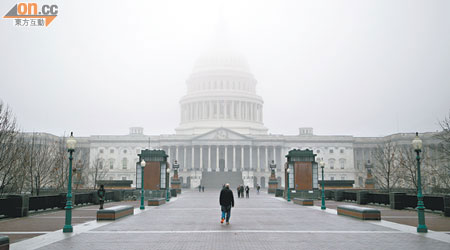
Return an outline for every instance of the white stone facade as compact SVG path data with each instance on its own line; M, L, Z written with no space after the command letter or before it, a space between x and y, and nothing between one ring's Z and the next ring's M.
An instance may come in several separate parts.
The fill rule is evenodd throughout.
M256 94L256 81L250 70L245 58L233 50L223 39L219 39L209 51L200 57L187 81L187 93L180 101L181 110L180 125L175 129L176 135L144 135L142 127L131 127L129 135L119 136L93 136L89 138L91 164L96 157L101 158L108 169L105 179L123 180L123 179L135 181L136 173L137 154L143 149L163 149L169 156L169 163L177 160L180 165L180 176L183 180L183 185L193 188L200 184L202 172L227 171L241 171L244 184L252 187L257 183L267 188L270 174L269 164L273 159L277 167L277 175L281 180L281 185L284 186L284 171L285 155L292 149L310 149L317 154L317 159L322 159L326 163L324 180L355 180L354 187L363 187L366 176L365 164L371 157L367 155L384 138L356 138L352 136L318 136L313 134L313 128L299 128L299 135L293 136L268 134L263 122L263 99ZM407 138L412 139L412 135Z

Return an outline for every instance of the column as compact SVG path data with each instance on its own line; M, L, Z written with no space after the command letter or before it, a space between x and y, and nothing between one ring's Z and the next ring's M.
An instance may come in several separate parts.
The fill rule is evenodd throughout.
M245 102L244 105L244 120L247 120L248 118L248 103Z
M227 105L227 101L224 101L224 119L227 119L227 112L228 110Z
M233 166L232 171L235 172L236 172L236 152L235 148L236 149L234 145L233 148Z
M200 157L200 165L199 163L200 167L200 170L203 171L203 163L202 152L202 148L204 147L200 146L199 159Z
M220 171L219 166L219 146L216 146L216 172L219 172Z
M235 102L234 100L232 101L231 102L231 119L233 119L234 121L235 117L235 104L234 106Z
M257 171L259 172L261 168L260 165L260 146L258 146L257 149Z
M224 159L225 157L224 161L225 165L224 170L226 172L228 172L228 167L227 162L228 158L227 160L228 157L227 152L227 148L229 147L225 146L224 149L225 147L224 152Z
M211 166L211 146L208 146L208 172L211 172L212 171Z
M284 168L285 159L284 156L285 158L284 153L283 146L281 146L280 149L280 169L283 170Z
M206 113L207 109L207 102L203 102L203 119L207 119L207 111Z
M265 172L268 171L268 148L266 145L265 150L265 163L264 170Z
M252 146L249 146L250 154L249 152L250 159L249 157L249 162L250 164L249 169L253 169L252 162Z
M237 116L239 120L242 120L241 113L241 103L239 100L238 105Z
M173 162L171 158L171 148L172 147L168 146L168 151L167 155L168 153L169 163L171 160L173 164Z
M244 146L241 146L241 171L245 170L244 169Z
M184 171L187 171L186 158L186 146L184 146L184 157L183 162L184 168L183 166Z
M275 163L277 163L276 154L276 148L277 147L273 146L273 159Z
M216 112L217 110L216 115L216 119L220 119L220 104L219 99L216 103L217 107Z
M209 111L208 118L208 119L212 119L213 117L213 106L211 101L208 101L209 110L207 111Z
M194 166L195 162L195 152L194 154L195 150L195 146L192 146L191 149L192 153L191 151L192 158L191 156L191 165L192 163L191 168L192 170L195 169L195 164Z
M176 156L175 157L178 162L179 162L179 156L178 158L179 154L179 148L180 147L176 146Z

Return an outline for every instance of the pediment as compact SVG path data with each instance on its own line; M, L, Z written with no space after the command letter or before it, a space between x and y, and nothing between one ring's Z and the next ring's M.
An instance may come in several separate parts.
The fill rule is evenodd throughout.
M216 129L201 135L196 136L198 137L193 138L193 140L246 140L250 139L246 136L226 128L219 128L217 129Z

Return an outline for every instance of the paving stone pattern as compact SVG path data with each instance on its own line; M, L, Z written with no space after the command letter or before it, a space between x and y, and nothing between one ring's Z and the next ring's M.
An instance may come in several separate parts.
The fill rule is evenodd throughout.
M174 201L158 207L147 207L145 211L96 228L92 230L69 237L46 246L40 249L196 249L256 249L261 250L268 249L272 250L281 249L351 249L450 249L450 243L436 240L413 233L409 233L356 219L325 212L318 209L296 205L264 193L257 195L252 193L249 199L235 197L236 204L231 213L230 225L220 225L220 210L218 202L219 190L201 193L193 191L186 191Z

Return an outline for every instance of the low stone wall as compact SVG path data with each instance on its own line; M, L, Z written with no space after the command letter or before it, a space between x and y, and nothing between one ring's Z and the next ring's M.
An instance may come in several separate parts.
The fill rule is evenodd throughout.
M51 209L57 208L64 209L67 199L67 193L60 193L60 194L36 196L22 195L8 195L6 198L0 199L0 214L10 217L23 217L28 216L29 211L33 211ZM105 196L105 201L119 201L131 199L136 199L140 194L139 190L132 189L134 190L107 190ZM95 204L99 204L98 199L97 191L93 189L93 191L81 193L72 193L72 199L73 205Z
M360 190L338 189L325 189L325 198L329 200L340 201L348 201L363 205L366 204L379 204L388 205L393 209L417 208L417 196L412 194L408 194L404 192L381 193L374 190ZM423 198L425 208L434 211L442 211L444 216L450 217L450 195L425 195ZM311 191L302 191L296 190L294 193L291 189L290 199L298 198L307 199L321 199L321 190L314 190L311 194ZM275 197L282 197L286 198L286 196L283 189L277 189L275 193Z

